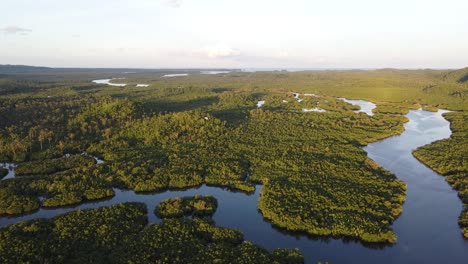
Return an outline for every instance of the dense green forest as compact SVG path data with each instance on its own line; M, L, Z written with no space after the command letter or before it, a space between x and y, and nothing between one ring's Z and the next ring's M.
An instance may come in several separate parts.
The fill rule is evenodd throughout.
M79 210L58 216L50 220L40 219L19 223L0 229L0 263L12 263L279 263L304 263L303 257L297 250L277 249L271 253L258 246L243 240L243 234L236 230L218 227L210 219L165 219L162 224L155 224L147 226L147 209L145 205L140 203L125 203L112 206L89 210Z
M15 74L11 72L0 74L0 160L18 162L18 177L0 181L0 215L15 215L31 212L41 207L65 206L114 196L113 188L131 189L141 193L193 187L207 184L252 194L256 184L263 184L258 207L265 218L275 225L288 230L305 232L316 235L353 237L363 241L394 243L397 239L390 226L401 212L407 186L368 158L361 146L402 132L408 110L423 107L428 110L442 108L458 111L446 115L452 122L453 135L451 139L435 143L415 152L418 158L444 175L464 200L467 176L466 151L466 120L468 84L464 78L468 73L468 68L456 71L433 70L315 71L293 72L234 72L216 75L205 75L194 72L183 78L160 78L170 72L146 70L127 75L112 71L61 71L40 69ZM336 98L367 99L377 104L373 116L353 112L357 108ZM125 88L92 83L92 79L124 77ZM173 220L173 223L191 229L196 221ZM103 158L106 163L98 164L90 157L80 156L84 152ZM246 251L257 251L253 246L243 242ZM466 227L466 213L460 219L460 226ZM327 112L302 112L317 107ZM301 101L294 97L293 92L301 93ZM147 83L149 87L136 87L137 83ZM266 101L261 108L256 105L259 100ZM457 151L447 147L455 142ZM150 232L161 232L159 227Z
M192 197L184 197L170 198L159 203L155 209L155 213L157 216L166 218L170 217L193 216L211 216L215 213L217 206L217 201L214 197L210 196L201 196L197 195Z
M40 206L38 196L46 197L41 206L69 205L114 195L110 187L130 188L139 191L157 191L169 188L187 188L205 183L247 192L253 192L255 182L265 184L259 206L265 216L277 225L294 230L300 230L319 235L346 235L369 241L395 242L395 236L389 228L390 223L400 213L405 191L404 184L369 160L359 146L402 132L405 117L381 114L371 117L364 114L354 114L348 104L330 97L304 99L303 106L319 104L329 113L305 113L294 111L294 106L282 107L272 104L271 109L253 109L246 112L247 119L235 125L217 118L210 113L194 110L180 112L147 114L142 106L126 99L100 98L91 97L88 104L75 113L72 107L61 116L46 116L42 121L52 139L44 140L30 130L41 125L33 122L8 126L9 132L2 145L3 153L8 159L28 161L19 165L20 172L42 172L42 175L1 182L3 196L11 198L1 201L2 214L17 214L35 210ZM92 162L82 162L80 167L70 169L73 157L59 158L64 152L80 153L84 150L105 158L106 163L97 165ZM14 148L15 144L27 144L28 147L18 150ZM30 105L36 107L43 102L31 99ZM61 169L67 169L51 176L45 174ZM76 103L63 99L59 101L67 105ZM322 213L332 205L333 211ZM290 192L277 191L278 186ZM349 222L351 212L354 220ZM333 216L334 221L327 220Z
M29 175L45 175L52 174L57 172L79 167L82 166L89 166L95 163L95 161L93 158L80 155L74 155L70 157L64 157L55 159L47 160L42 160L30 162L21 163L15 168L15 172L16 176Z

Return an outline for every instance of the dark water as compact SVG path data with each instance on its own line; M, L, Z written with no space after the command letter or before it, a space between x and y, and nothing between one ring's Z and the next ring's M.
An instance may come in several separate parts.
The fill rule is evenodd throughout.
M445 181L445 179L418 161L412 156L411 151L430 142L449 137L451 133L448 122L440 115L447 111L440 110L436 113L418 110L412 111L406 116L411 120L405 126L405 131L401 136L397 136L371 144L364 148L368 152L368 156L377 162L383 167L391 171L400 179L407 183L408 188L406 202L403 209L403 213L392 226L398 237L397 245L390 250L392 258L386 262L394 263L468 263L468 240L463 239L457 221L459 215L462 209L462 204L457 195Z
M291 234L275 228L261 216L257 209L257 205L261 186L257 186L256 192L251 195L227 191L220 188L204 186L184 191L169 191L157 194L136 194L132 191L116 190L116 196L110 200L83 204L72 208L42 209L33 214L14 218L0 218L0 227L25 220L39 218L50 218L59 214L78 209L92 208L130 201L147 203L150 223L161 222L152 212L159 201L170 197L196 195L195 194L212 195L218 199L219 207L213 218L219 226L241 229L245 238L270 250L280 247L289 248L299 248L306 257L307 263L315 263L319 261L328 261L332 263L466 263L468 259L468 242L462 238L456 221L462 208L460 200L444 179L417 161L411 154L411 150L436 140L449 137L451 133L448 122L439 114L417 110L409 113L410 122L405 125L406 130L403 134L371 144L365 148L369 156L381 165L394 173L408 185L407 199L402 214L393 225L399 241L394 245L377 248L364 245L359 242L335 238L313 237Z

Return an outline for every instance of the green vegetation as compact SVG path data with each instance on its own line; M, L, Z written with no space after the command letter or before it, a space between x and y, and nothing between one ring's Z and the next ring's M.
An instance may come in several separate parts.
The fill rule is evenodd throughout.
M359 148L359 145L388 136L393 131L400 131L398 118L379 121L364 114L359 116L353 121L341 122L344 118L340 114L316 115L304 115L292 114L292 119L272 113L260 112L252 116L251 125L244 130L248 146L255 146L251 151L252 175L250 180L257 180L265 184L260 197L259 208L264 216L275 224L289 230L302 231L318 235L351 236L370 242L396 242L396 237L388 227L392 220L398 216L401 211L401 206L405 199L405 185L366 157L366 152ZM277 142L274 148L267 142ZM284 140L290 132L294 135ZM331 119L321 121L324 116ZM382 122L378 126L373 122ZM351 139L357 141L350 144ZM271 151L277 147L279 151ZM249 154L249 149L243 150ZM275 123L275 128L270 127Z
M128 203L91 210L79 210L58 216L49 220L39 219L12 225L0 230L0 262L5 263L93 263L108 262L109 256L116 247L129 240L129 237L142 231L147 221L145 204Z
M29 175L41 175L52 174L57 172L79 167L82 166L89 166L95 164L95 160L93 158L80 155L72 155L74 156L60 158L56 159L42 161L25 162L21 163L15 168L15 172L16 176Z
M230 229L215 227L207 220L167 219L160 225L152 225L143 232L137 241L126 246L124 250L116 251L115 260L119 263L150 263L159 260L164 263L281 263L304 263L303 257L298 250L275 250L272 254L264 249L249 242L242 241L242 236L238 231Z
M170 198L163 201L158 204L155 210L155 214L160 217L168 218L169 217L194 216L211 216L215 213L217 206L217 201L214 197L210 196L203 196L198 195L190 197L184 197Z
M432 143L417 149L413 153L416 158L440 174L444 176L448 183L457 191L460 198L464 204L464 209L459 218L459 224L462 229L463 236L468 238L468 131L467 127L468 121L468 112L451 112L444 114L444 117L451 122L451 126L452 134L450 138Z
M104 181L96 177L96 174L100 172L94 168L83 168L70 171L65 173L48 176L23 177L16 179L0 181L0 215L12 215L28 213L34 211L40 207L39 197L46 197L42 202L42 206L49 207L65 206L79 203L83 201L95 200L112 197L114 193L113 189Z
M433 112L437 112L438 110L438 108L436 107L429 106L425 106L424 105L423 110Z
M0 229L0 262L5 264L12 263L279 263L304 263L303 256L296 250L277 249L272 254L260 247L243 240L242 234L236 230L216 227L212 221L199 219L190 220L184 219L165 219L161 225L156 224L146 227L147 221L146 205L139 203L125 203L112 206L89 210L79 210L61 215L49 220L42 219L23 222Z
M31 198L41 195L47 197L41 206L57 206L75 204L85 199L95 199L84 193L91 189L103 193L103 198L112 195L110 187L130 188L139 191L151 191L198 186L203 183L251 192L254 188L253 182L264 183L259 206L264 216L277 225L292 230L299 230L319 235L342 235L355 237L370 242L393 242L397 239L388 226L400 212L405 190L404 184L371 162L360 146L402 132L405 117L390 115L377 115L370 117L364 114L354 114L349 105L332 97L324 96L320 98L306 98L301 104L297 102L268 108L246 112L247 119L234 126L207 113L192 111L146 115L139 105L126 100L106 98L90 99L94 102L66 117L66 132L50 130L53 135L65 135L65 140L57 142L54 138L43 151L39 143L32 137L29 150L19 156L42 157L67 149L96 153L105 158L106 163L98 166L87 165L52 176L24 179L29 188L15 188L16 182L6 183L5 189L16 195L29 194ZM319 103L330 112L326 114L296 112L293 110ZM73 182L66 185L55 184L48 186L44 182ZM50 187L61 187L52 193ZM246 183L247 174L251 175Z
M400 213L405 196L405 184L367 158L361 146L402 132L406 111L424 106L429 110L438 108L456 110L465 115L467 107L468 82L462 81L468 69L453 71L420 70L330 71L233 73L217 75L192 74L184 78L159 78L164 72L139 72L126 77L127 87L113 87L90 83L92 79L118 77L116 71L76 72L42 69L38 72L0 75L0 160L17 161L31 176L35 170L39 175L0 182L0 214L18 214L32 211L42 206L60 206L113 196L113 187L131 189L141 192L193 187L204 183L249 193L255 190L255 183L263 184L259 207L263 215L274 224L287 229L319 235L348 236L370 242L395 242L397 238L389 226ZM80 153L85 151L106 159L104 164L78 162L68 166L61 166L63 153ZM372 117L354 113L355 107L336 99L336 97L370 100L378 105ZM459 183L465 182L466 174L456 173L446 178ZM325 108L326 113L302 113L302 108ZM292 97L292 92L313 93L317 96L301 96L301 103ZM466 172L467 165L448 165L448 172L459 166ZM468 130L465 121L458 126L462 134ZM135 87L135 83L150 83L150 87ZM260 109L255 106L258 100L267 101ZM456 143L462 154L464 144ZM39 203L41 196L47 199Z
M16 215L33 212L39 208L39 200L29 196L17 195L10 192L6 190L0 190L0 215Z

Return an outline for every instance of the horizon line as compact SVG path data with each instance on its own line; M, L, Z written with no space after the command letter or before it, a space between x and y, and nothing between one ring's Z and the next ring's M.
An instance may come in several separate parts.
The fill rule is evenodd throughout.
M0 66L27 67L45 68L52 69L121 69L144 70L223 70L246 71L251 70L274 71L303 70L301 71L326 70L383 70L387 69L402 70L454 70L468 68L468 66L462 67L445 68L445 67L438 68L436 67L239 67L234 68L230 67L217 67L213 68L207 67L98 67L88 66L84 67L70 66L51 66L39 65L17 64L0 64Z

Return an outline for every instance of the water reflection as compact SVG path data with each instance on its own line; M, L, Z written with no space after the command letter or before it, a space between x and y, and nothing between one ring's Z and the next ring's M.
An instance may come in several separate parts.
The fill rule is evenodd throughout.
M376 108L376 104L373 103L368 101L362 100L351 100L344 98L336 98L338 99L351 104L354 105L360 106L360 110L353 111L356 113L363 112L370 116L373 116L374 114L372 110Z

